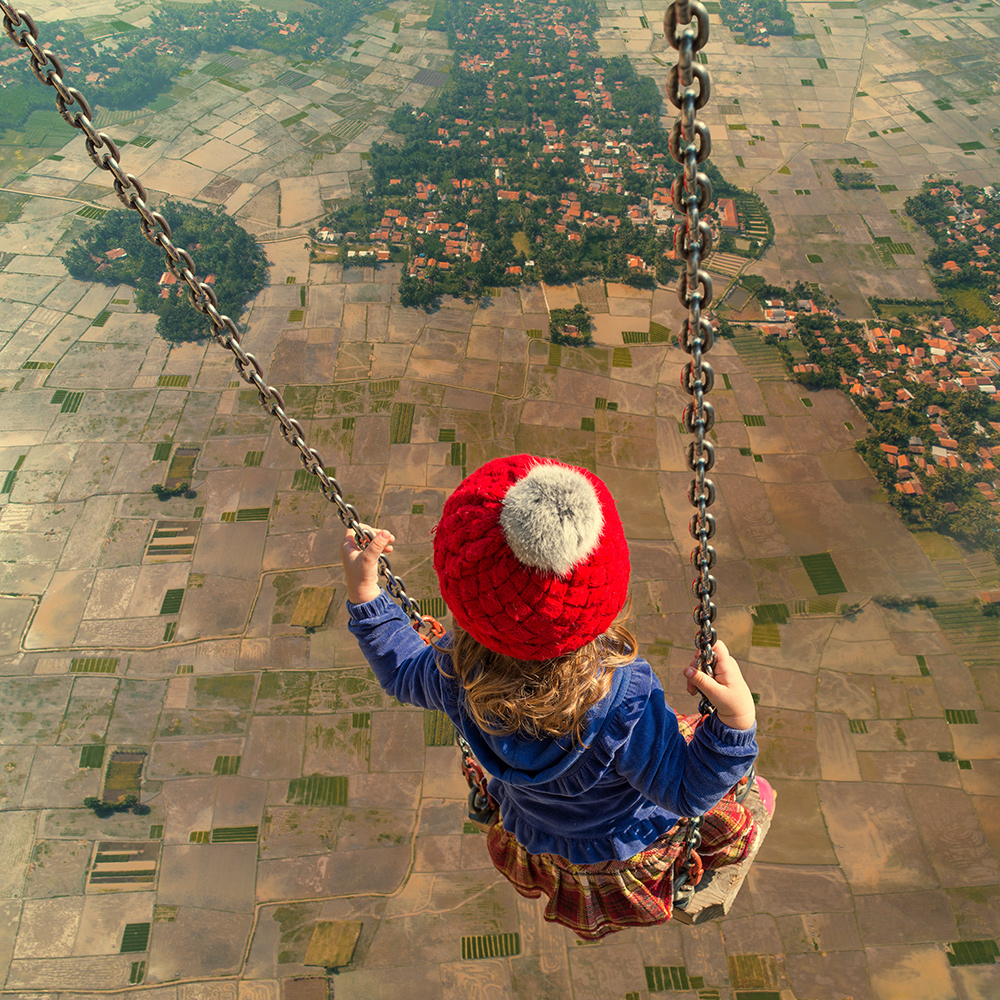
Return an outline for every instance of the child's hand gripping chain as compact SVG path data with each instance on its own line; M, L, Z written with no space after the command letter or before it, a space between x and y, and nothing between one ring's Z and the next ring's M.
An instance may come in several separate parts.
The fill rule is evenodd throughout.
M702 694L708 698L715 707L719 720L731 728L738 730L749 730L755 723L755 707L751 693L737 662L730 654L725 642L719 641L714 645L715 657L712 676L697 669L697 659L692 660L690 666L685 669L685 675L688 679L687 690L690 695Z
M394 536L386 530L368 529L374 531L374 538L362 548L351 530L347 529L341 548L341 556L347 585L348 599L353 605L366 603L378 597L381 589L378 580L378 560L381 555L391 553L393 549Z

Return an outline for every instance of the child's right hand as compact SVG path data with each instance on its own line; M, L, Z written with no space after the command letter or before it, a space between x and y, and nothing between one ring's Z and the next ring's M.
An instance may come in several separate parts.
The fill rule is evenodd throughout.
M366 603L378 597L381 591L378 579L378 560L381 555L392 553L394 537L389 531L372 529L368 524L361 527L372 531L375 535L365 546L360 545L351 529L347 527L341 547L341 555L347 587L348 599L352 604Z
M712 677L697 669L697 659L692 660L690 666L683 671L688 681L687 688L689 695L703 694L711 701L721 722L734 729L748 731L755 723L755 707L751 692L741 673L738 663L730 654L725 644L720 640L712 647L716 653Z

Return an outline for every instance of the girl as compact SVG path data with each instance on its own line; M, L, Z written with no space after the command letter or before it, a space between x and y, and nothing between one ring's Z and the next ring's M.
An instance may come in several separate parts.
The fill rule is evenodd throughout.
M434 539L434 568L457 627L435 648L427 647L377 581L377 557L392 550L393 535L383 530L363 549L348 530L341 549L347 585L350 627L383 688L400 701L446 712L492 779L488 790L499 805L499 818L488 834L488 849L496 868L526 897L548 896L545 919L563 924L588 941L628 926L663 923L672 915L674 864L683 848L684 817L705 815L699 854L708 869L742 861L754 847L758 829L751 815L730 793L756 758L754 701L737 664L719 641L713 677L687 667L687 692L707 695L717 710L703 720L679 720L666 703L661 685L624 624L630 568L628 548L613 498L602 481L588 471L545 459L523 455L493 460L463 481L446 503Z

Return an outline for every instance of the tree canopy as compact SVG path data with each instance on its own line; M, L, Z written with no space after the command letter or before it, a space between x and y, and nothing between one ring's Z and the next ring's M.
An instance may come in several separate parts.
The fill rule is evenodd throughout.
M165 255L160 249L146 240L132 213L120 209L108 213L89 233L73 244L63 259L72 277L111 285L126 284L136 288L135 304L141 311L158 314L157 333L171 342L196 341L207 338L210 328L207 319L191 306L184 281L160 283L166 271ZM266 285L268 276L266 254L254 238L223 212L168 202L159 209L170 224L175 245L185 247L212 268L213 286L219 301L219 311L236 319L240 316L246 303ZM109 251L125 250L125 256L108 257ZM206 282L210 276L207 272L198 276Z

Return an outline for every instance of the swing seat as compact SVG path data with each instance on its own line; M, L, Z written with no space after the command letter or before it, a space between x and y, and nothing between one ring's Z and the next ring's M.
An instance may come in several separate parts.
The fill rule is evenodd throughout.
M759 836L747 858L738 864L730 865L717 870L706 871L684 910L675 906L672 912L672 920L688 925L701 923L725 916L733 905L754 860L769 830L772 818L761 799L756 778L755 778L743 804L751 812L759 827Z

